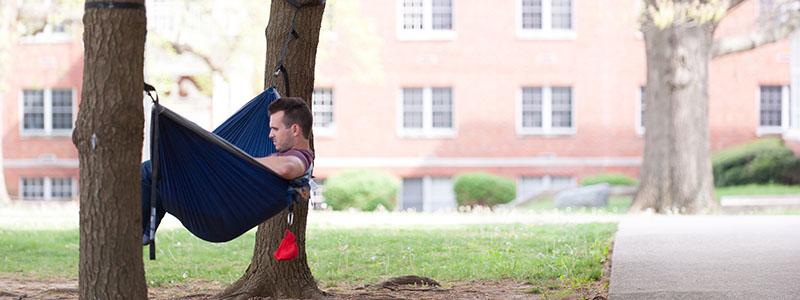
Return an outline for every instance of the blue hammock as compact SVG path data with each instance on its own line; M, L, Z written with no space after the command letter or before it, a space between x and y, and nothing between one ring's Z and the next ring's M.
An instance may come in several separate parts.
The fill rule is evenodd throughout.
M269 134L269 115L266 107L281 96L271 87L253 99L211 133L160 105L155 105L152 114L152 147L153 179L164 209L181 221L188 230L201 239L212 242L226 242L237 237L285 209L292 202L286 200L290 182L280 177L252 157L265 157L276 151ZM154 243L151 243L151 259L154 258Z

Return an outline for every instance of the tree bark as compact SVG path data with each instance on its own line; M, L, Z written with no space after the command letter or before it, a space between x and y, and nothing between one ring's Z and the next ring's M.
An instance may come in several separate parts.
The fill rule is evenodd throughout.
M87 8L84 15L84 68L82 94L73 142L78 149L80 165L80 242L79 277L80 299L147 299L147 294L142 257L141 237L140 190L140 165L143 136L143 113L142 100L144 48L146 29L145 9ZM144 0L128 1L143 4Z
M708 113L708 79L712 40L715 23L671 25L661 30L649 20L643 26L647 57L647 74L645 122L645 147L640 184L631 207L632 211L652 209L659 213L669 212L694 213L717 209L719 205L715 200L710 152Z
M308 266L306 248L306 229L308 210L308 202L295 204L294 213L294 224L289 226L287 222L288 211L282 212L258 226L253 257L250 265L241 278L216 297L225 299L245 299L257 297L320 298L323 294L318 288ZM288 69L291 92L291 96L303 98L311 106L310 101L314 86L314 73L316 54L322 17L324 9L323 5L299 8L295 25L299 38L290 40L283 65ZM266 57L265 88L274 84L283 97L288 94L281 75L273 81L273 73L281 56L286 38L290 31L292 19L296 9L284 0L272 0L269 23L266 32L267 46ZM283 237L286 229L290 229L296 236L296 242L299 250L297 258L286 261L277 261L273 255ZM315 1L297 1L302 4ZM313 150L313 136L311 136L311 147Z

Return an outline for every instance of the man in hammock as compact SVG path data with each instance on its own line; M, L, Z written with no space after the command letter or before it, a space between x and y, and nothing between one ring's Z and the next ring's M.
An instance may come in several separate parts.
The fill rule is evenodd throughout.
M309 137L313 122L312 113L305 101L297 97L284 97L273 101L268 107L270 132L269 136L272 140L277 152L265 157L255 159L273 171L279 176L288 180L300 177L311 171L312 164L314 157L313 151L309 148ZM142 245L150 244L149 233L152 171L150 161L142 163L142 212L143 230ZM156 228L159 225L166 212L161 204L161 200L157 196L156 203Z

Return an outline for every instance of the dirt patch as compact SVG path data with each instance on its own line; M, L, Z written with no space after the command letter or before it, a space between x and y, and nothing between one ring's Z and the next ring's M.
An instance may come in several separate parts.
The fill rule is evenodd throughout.
M452 299L469 299L473 300L506 299L607 299L601 292L605 285L604 281L598 281L589 288L580 288L573 290L548 289L535 284L519 282L514 280L487 281L481 280L445 282L442 287L422 286L400 286L389 288L381 288L358 286L342 286L324 289L329 295L328 299L335 300L373 299L380 300L423 299L437 300ZM0 299L79 299L78 282L73 280L49 281L22 279L6 278L0 278ZM167 287L153 287L148 289L149 299L208 299L225 288L218 283L200 282L194 283L178 284Z

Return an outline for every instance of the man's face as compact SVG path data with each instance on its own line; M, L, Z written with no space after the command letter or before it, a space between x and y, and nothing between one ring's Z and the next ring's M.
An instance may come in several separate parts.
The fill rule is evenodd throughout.
M269 137L273 139L273 143L279 152L283 152L291 149L294 145L294 141L293 128L295 125L287 127L284 123L284 111L279 111L269 116L270 120L269 124L270 128L270 132Z

